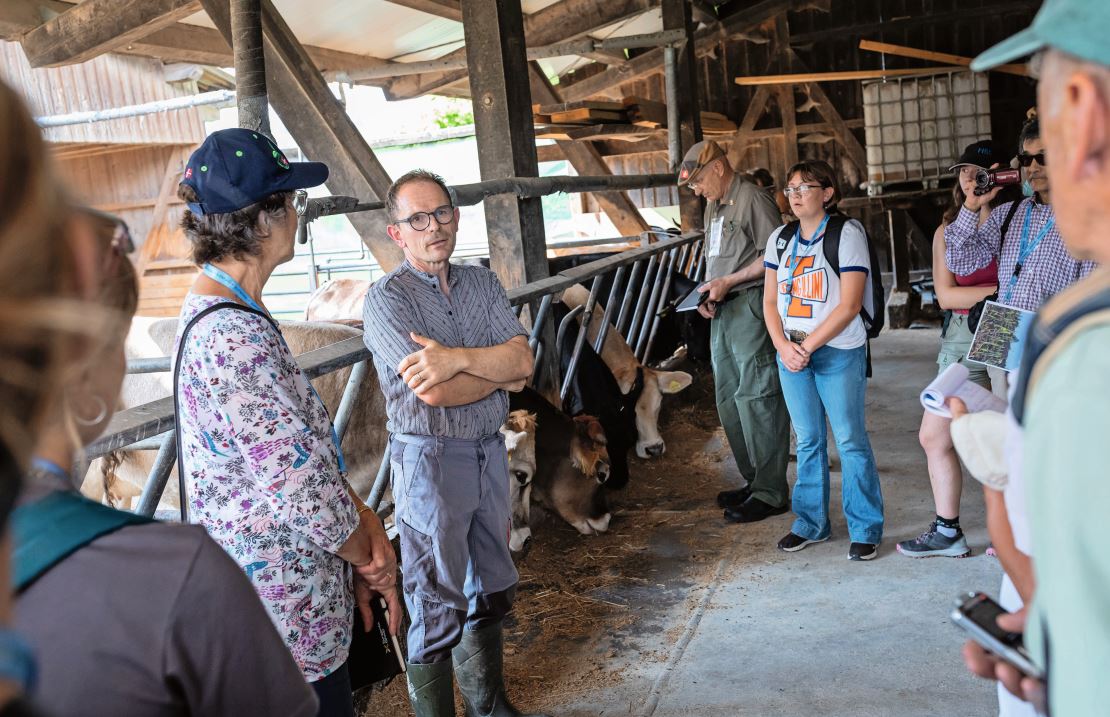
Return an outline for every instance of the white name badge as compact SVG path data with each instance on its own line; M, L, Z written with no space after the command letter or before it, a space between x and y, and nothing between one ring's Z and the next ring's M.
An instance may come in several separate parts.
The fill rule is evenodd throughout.
M722 238L724 217L717 217L711 222L708 240L708 257L716 257L720 256L721 242Z

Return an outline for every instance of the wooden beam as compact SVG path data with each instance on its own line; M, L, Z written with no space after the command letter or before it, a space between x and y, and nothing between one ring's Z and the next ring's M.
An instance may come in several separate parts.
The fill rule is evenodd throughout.
M31 67L53 67L81 62L129 43L154 31L175 23L201 9L199 0L86 0L36 27L21 38L23 48Z
M782 118L784 156L784 165L781 169L780 176L787 177L789 168L795 165L798 161L798 140L794 87L777 86L775 90ZM779 53L787 69L792 69L789 53L789 28L786 15L782 14L775 19L775 38Z
M179 62L226 67L232 66L234 61L230 46L217 29L177 23L115 48L113 52L157 59L167 63ZM74 3L51 0L0 0L0 39L17 40L43 23L38 10L61 14L75 7ZM376 64L393 64L386 60L369 56L306 45L306 50L316 66L323 71L337 71L370 67ZM363 81L357 84L380 85L387 81Z
M862 36L878 32L890 33L929 26L948 27L957 22L968 22L988 18L996 21L1006 16L1025 15L1030 22L1044 0L1006 0L1002 2L976 7L959 6L958 9L946 12L922 12L908 13L903 17L885 19L880 21L850 24L837 26L830 23L823 23L823 29L807 33L799 33L792 35L791 41L794 46L799 46L822 42L831 38L842 39Z
M532 101L524 42L524 23L519 0L466 0L463 7L463 23L477 137L479 162L482 180L538 176L531 105ZM484 204L491 265L506 288L515 288L548 276L544 223L540 197L523 199L511 194L499 194L485 199Z
M820 104L815 108L824 120L832 126L834 133L846 150L851 161L856 165L862 176L866 175L867 167L866 152L822 88L816 82L807 86L811 97Z
M677 172L677 165L685 154L694 144L702 139L702 131L699 108L697 65L694 51L692 15L689 0L663 0L662 7L663 30L685 30L687 41L674 50L676 55L674 72L676 85L668 90L668 95L674 98L677 108L679 151L678 157L670 159L676 164L670 169ZM682 185L679 189L679 198L681 229L686 232L702 228L703 220L703 201L686 187ZM674 128L669 128L669 132L673 132Z
M833 81L849 81L907 76L936 74L957 71L967 71L967 67L951 66L938 66L912 69L884 69L829 72L815 72L739 77L735 78L735 83L744 86L813 84L818 82Z
M544 45L579 37L611 24L645 12L658 4L658 0L608 0L601 2L594 0L560 0L524 18L524 38L527 46ZM393 100L408 99L439 90L467 77L467 70L454 70L446 72L428 73L401 78L389 83L385 89L387 98ZM465 47L446 55L441 59L454 59L467 56Z
M950 54L923 50L887 43L865 40L861 40L858 47L862 50L878 52L886 54L954 65L969 66L973 58ZM1029 77L1029 70L1027 64L1008 64L995 67L990 70L1021 76Z
M625 191L594 193L594 199L622 236L633 236L650 229L650 225L641 215ZM596 147L591 143L568 141L558 141L554 146L580 176L598 176L612 173ZM529 68L532 103L545 104L558 104L563 100L535 62L530 62ZM537 147L537 162L540 153Z
M568 101L580 100L598 96L616 96L620 94L619 85L635 81L663 72L663 51L661 47L641 54L625 63L578 82L568 83L562 91ZM802 0L764 0L747 9L708 28L704 28L695 33L694 51L697 56L704 56L713 52L720 42L739 36L750 36L758 32L763 24L783 13L796 4L801 4Z
M739 166L743 166L748 147L752 143L748 140L756 139L753 134L753 130L759 119L766 110L771 93L766 87L759 87L755 92L746 110L733 141L733 145L737 152L734 162Z
M413 9L439 17L462 23L462 10L459 0L388 0L388 2Z
M384 198L391 181L364 138L331 92L318 69L269 0L262 0L264 46L270 101L299 146L311 159L327 163L331 172L327 185L332 193L351 195L363 200ZM387 219L383 211L354 213L347 216L379 264L388 271L400 264L403 255L386 234ZM202 0L204 7L223 36L230 41L230 18L227 0Z

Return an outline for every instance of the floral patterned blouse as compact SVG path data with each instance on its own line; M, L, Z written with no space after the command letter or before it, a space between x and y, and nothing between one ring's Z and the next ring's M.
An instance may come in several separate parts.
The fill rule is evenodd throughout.
M267 319L241 310L223 309L208 314L194 325L184 346L179 382L182 465L185 471L190 520L202 525L244 570L309 683L325 677L346 661L351 643L353 604L350 566L335 554L359 524L358 515L340 472L328 413L282 340ZM174 352L185 324L206 307L229 299L189 293L183 305Z

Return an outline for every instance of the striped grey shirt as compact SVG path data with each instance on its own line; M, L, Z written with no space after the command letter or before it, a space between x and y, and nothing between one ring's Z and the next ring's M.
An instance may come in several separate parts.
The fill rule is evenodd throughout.
M425 404L401 379L397 367L406 356L421 349L409 336L410 332L433 339L447 347L481 348L502 344L526 332L515 315L503 287L493 272L483 267L451 264L448 273L450 296L445 296L438 285L438 276L422 273L406 262L370 287L364 307L364 341L371 352L385 398L389 432L473 439L497 433L506 418L509 406L507 392L500 390L477 402L455 407L435 407Z

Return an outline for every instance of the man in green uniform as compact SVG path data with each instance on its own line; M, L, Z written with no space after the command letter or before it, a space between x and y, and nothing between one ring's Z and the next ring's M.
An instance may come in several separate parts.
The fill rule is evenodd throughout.
M978 58L971 68L980 71L1040 51L1041 77L1038 89L1038 106L1056 215L1065 246L1077 258L1097 261L1102 267L1055 298L1040 311L1027 343L1011 409L1024 430L1024 471L1037 586L1032 606L1024 623L1026 642L1034 659L1045 672L1047 685L1031 679L970 646L964 651L969 665L979 674L1000 678L1011 692L1027 698L1043 699L1046 685L1049 705L1053 717L1106 714L1110 695L1110 555L1105 550L1106 506L1110 505L1110 476L1104 447L1110 424L1110 195L1110 43L1110 3L1105 0L1046 0L1031 26ZM1022 614L999 619L1006 629L1021 630Z
M711 321L711 357L719 416L740 472L748 481L743 489L724 491L717 496L728 522L751 523L789 510L786 474L790 446L789 419L778 378L776 352L765 325L763 315L763 255L766 243L782 222L777 206L763 189L739 176L731 167L723 149L709 140L697 143L686 153L677 181L708 201L704 217L706 272L707 282L698 288L709 297L697 310Z

